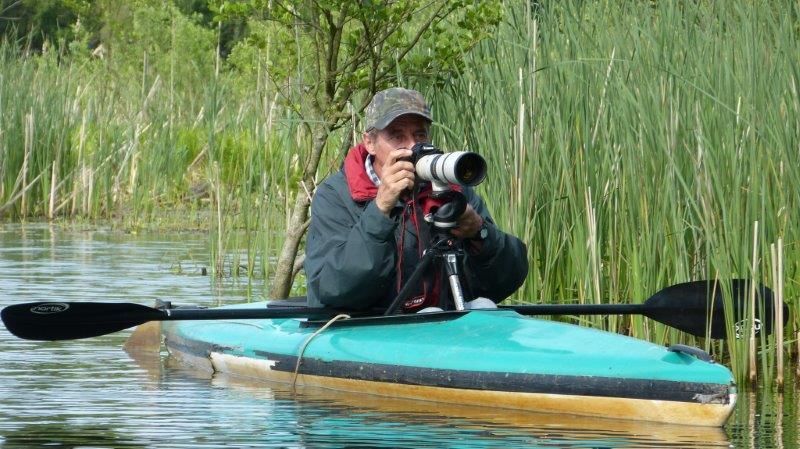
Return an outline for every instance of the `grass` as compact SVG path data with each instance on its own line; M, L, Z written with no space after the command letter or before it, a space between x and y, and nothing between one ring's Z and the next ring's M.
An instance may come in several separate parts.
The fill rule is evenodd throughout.
M447 86L418 86L434 103L436 144L445 149L473 149L488 159L490 176L480 189L499 225L528 243L531 270L514 302L637 303L668 285L695 279L752 278L781 292L797 318L799 311L800 236L795 217L800 201L800 95L797 90L800 79L800 6L762 0L721 2L617 2L568 0L561 2L508 2L506 21L496 35L467 56L465 73ZM258 69L253 78L201 64L189 72L174 51L158 57L163 66L152 65L144 54L140 66L123 71L102 60L65 58L60 54L24 55L4 43L0 48L0 217L13 220L34 217L75 220L110 219L129 230L162 222L179 210L177 222L210 230L212 270L218 275L268 279L280 247L308 138L295 114L279 107ZM695 339L639 316L572 318L584 324L662 343L684 342L702 347L729 362L741 384L749 381L751 359L769 387L780 363L778 353L790 355L800 347L796 317L780 338L730 339L720 343ZM340 136L333 136L320 177L338 168ZM301 273L292 294L305 292Z
M511 6L509 18L497 37L469 56L471 69L435 98L442 145L454 149L469 147L486 155L491 173L481 190L501 226L528 241L532 271L516 298L521 301L550 302L640 302L667 285L694 279L752 278L776 289L770 247L781 242L784 295L797 314L799 230L789 217L800 204L800 168L796 162L800 143L800 99L796 88L800 72L798 34L800 10L796 4L791 14L771 2L693 3L659 2L565 2L549 2L538 11ZM754 348L768 384L775 369L775 343L771 337L749 344L749 339L729 340L724 345L688 340L729 359L738 379L749 378L749 353ZM683 339L671 330L638 317L627 318L588 318L582 322L659 342ZM796 341L797 322L791 322L786 332L786 342Z

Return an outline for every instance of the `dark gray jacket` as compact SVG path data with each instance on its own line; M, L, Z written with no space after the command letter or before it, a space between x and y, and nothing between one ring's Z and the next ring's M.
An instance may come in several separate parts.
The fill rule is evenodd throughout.
M402 231L403 252L401 272L405 281L412 273L420 258L420 243L423 248L429 242L420 242L414 226L402 226L402 216L411 207L398 207L391 217L384 215L377 207L370 192L363 189L366 177L363 168L364 151L355 146L350 152L345 167L325 180L317 189L311 205L311 222L307 237L305 266L309 305L324 305L354 309L388 306L398 293L398 244ZM528 268L526 245L517 238L503 232L496 227L482 199L469 187L462 189L469 203L488 223L489 233L478 253L467 252L462 283L469 294L490 298L496 302L502 301L521 286L527 276ZM448 289L446 281L442 289Z

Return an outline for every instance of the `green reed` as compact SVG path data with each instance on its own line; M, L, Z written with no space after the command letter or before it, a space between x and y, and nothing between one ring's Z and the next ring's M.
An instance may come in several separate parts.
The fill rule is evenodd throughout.
M640 302L667 285L694 279L752 278L774 288L770 247L783 239L784 299L798 312L799 227L790 217L800 204L800 98L797 87L800 80L800 8L795 3L788 12L774 1L704 2L565 2L548 2L537 10L510 1L507 21L494 39L469 56L468 70L448 90L435 96L436 113L443 124L438 136L448 148L469 147L484 154L490 167L490 178L480 188L499 224L528 242L531 272L517 300L540 302ZM587 323L659 342L687 339L676 332L642 318L583 318ZM732 339L713 347L710 342L687 340L729 358L738 379L747 378L749 339ZM757 339L758 362L768 380L773 372L775 345L773 337ZM796 341L797 323L791 322L785 336L788 341Z
M137 68L115 66L110 61L72 57L54 52L39 55L23 54L3 42L0 49L0 219L109 219L128 230L154 226L187 229L208 229L213 222L215 267L219 274L269 274L269 256L280 243L274 241L286 197L298 160L294 147L292 117L275 105L274 94L261 87L241 89L235 77L215 74L212 67L199 67L188 76L178 77L171 73L172 64L153 66L145 53ZM249 243L239 236L242 230L258 230L248 234ZM266 261L256 270L256 259Z

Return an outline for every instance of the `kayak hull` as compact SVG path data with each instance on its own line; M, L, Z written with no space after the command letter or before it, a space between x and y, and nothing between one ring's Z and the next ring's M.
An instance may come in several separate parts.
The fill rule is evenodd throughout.
M206 371L220 372L242 377L379 396L475 406L486 406L542 412L705 426L722 426L732 412L737 397L731 374L725 367L639 340L573 325L524 317L510 311L473 311L431 315L424 318L385 320L343 320L328 327L301 319L268 319L197 322L175 321L162 324L167 348L178 360ZM239 307L265 307L262 302Z

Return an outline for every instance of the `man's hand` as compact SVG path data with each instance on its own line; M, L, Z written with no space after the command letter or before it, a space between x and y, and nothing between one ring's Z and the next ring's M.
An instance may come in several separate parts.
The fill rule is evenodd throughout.
M466 239L475 237L479 231L483 223L483 218L473 209L471 205L467 204L466 210L459 218L457 222L457 226L451 230L451 234L456 237L462 239Z
M412 155L412 150L402 148L390 151L387 161L382 167L381 180L375 201L376 205L384 214L388 215L395 206L400 196L404 191L413 189L415 180L414 164L408 160Z

